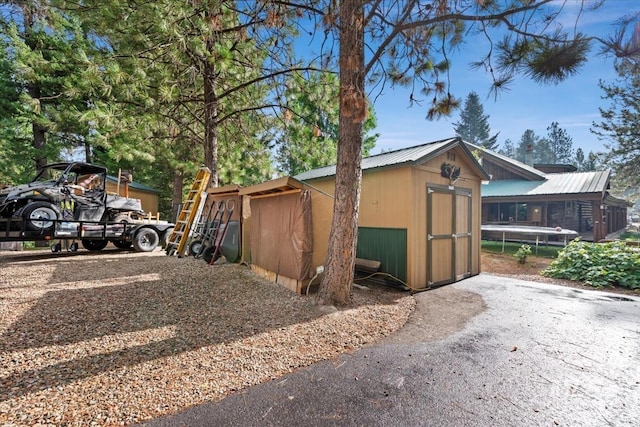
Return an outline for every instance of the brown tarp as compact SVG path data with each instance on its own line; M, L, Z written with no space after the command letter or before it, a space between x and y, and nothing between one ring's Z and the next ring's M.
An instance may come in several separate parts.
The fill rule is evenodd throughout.
M311 277L312 268L313 235L312 230L311 195L309 191L298 193L251 199L251 229L250 238L251 262L255 265L280 275L297 280L303 280Z

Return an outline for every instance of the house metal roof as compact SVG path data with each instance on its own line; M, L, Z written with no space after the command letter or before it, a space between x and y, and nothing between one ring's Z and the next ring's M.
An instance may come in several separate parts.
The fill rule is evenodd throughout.
M363 158L362 163L362 170L372 169L403 165L414 165L421 164L445 151L458 145L469 154L469 158L476 160L461 139L456 137L424 144L416 146L383 153ZM326 177L335 175L336 171L336 166L332 165L301 173L295 176L295 178L302 181ZM478 168L487 180L488 175L476 161Z
M578 172L551 174L546 174L546 179L542 181L509 180L499 181L491 181L487 184L482 186L482 197L534 196L553 195L584 194L604 194L609 185L610 170L603 171L583 172Z
M509 165L519 171L525 178L538 179L543 179L547 176L544 172L537 169L524 163L480 146L466 142L465 143L473 150L477 150L480 152L479 157L487 156L491 158L499 164L505 165Z

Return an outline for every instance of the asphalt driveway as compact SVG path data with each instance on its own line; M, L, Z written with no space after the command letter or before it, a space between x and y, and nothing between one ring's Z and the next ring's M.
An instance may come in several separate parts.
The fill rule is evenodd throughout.
M197 406L177 415L153 420L148 426L260 426L283 425L310 426L613 426L640 425L640 298L522 281L482 274L455 284L415 295L419 306L407 325L385 341L331 361L319 363L273 381L249 388L219 402Z

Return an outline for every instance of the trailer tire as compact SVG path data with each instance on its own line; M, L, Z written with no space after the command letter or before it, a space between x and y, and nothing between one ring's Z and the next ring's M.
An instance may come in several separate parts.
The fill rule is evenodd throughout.
M59 217L59 210L53 205L51 203L39 201L30 204L25 207L22 216L26 223L26 227L28 230L35 231L48 232L53 230Z
M156 249L160 240L157 232L153 228L145 227L138 230L135 234L133 238L133 245L136 251L145 252L150 252Z
M120 240L116 241L111 242L118 248L123 250L130 249L132 245L132 243L131 241L127 241Z
M105 240L95 240L83 239L82 242L82 246L86 249L90 251L100 251L106 247L109 241Z
M170 227L163 232L161 240L161 247L165 250L168 246L169 241L170 237L174 230L174 227Z

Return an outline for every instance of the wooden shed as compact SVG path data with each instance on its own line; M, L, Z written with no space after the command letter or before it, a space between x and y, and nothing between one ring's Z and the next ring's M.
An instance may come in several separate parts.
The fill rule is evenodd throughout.
M480 273L481 215L481 184L490 178L460 138L453 138L367 157L362 162L363 174L358 226L357 258L380 261L380 270L400 280L412 289L419 290L454 282ZM329 194L335 194L335 165L301 173L297 178Z
M243 210L244 221L242 260L251 265L252 270L259 275L299 293L303 293L319 267L324 264L328 245L328 237L332 219L333 197L291 177L285 177L240 189L239 194L245 198Z
M137 199L140 199L143 211L157 216L158 208L159 191L146 185L134 181L126 183L122 182L118 186L118 177L108 175L106 183L106 191L111 194L117 194L121 196Z

